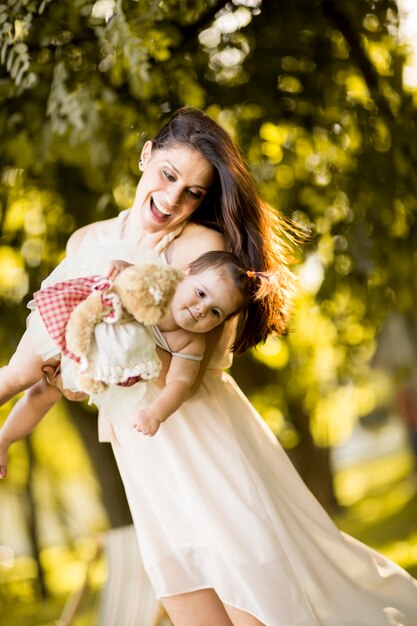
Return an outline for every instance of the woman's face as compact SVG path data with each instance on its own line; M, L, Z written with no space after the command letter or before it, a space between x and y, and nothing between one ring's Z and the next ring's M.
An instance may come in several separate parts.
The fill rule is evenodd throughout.
M214 180L214 172L212 167L199 151L179 145L164 149L152 151L152 142L148 141L142 150L141 159L142 163L141 168L143 173L138 185L135 200L135 208L139 211L142 229L148 232L170 231L187 219L198 207L208 192Z

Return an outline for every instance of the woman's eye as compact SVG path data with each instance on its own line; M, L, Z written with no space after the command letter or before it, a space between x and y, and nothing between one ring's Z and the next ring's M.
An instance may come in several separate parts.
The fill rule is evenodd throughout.
M199 289L197 289L197 293L199 297L204 298L205 296L205 292Z
M167 180L171 182L175 181L175 177L168 171L166 170L162 170L162 172L164 176Z
M196 200L200 199L201 197L201 193L197 192L195 192L189 189L188 192L189 196Z
M217 318L220 318L220 311L216 309L212 309L212 315Z

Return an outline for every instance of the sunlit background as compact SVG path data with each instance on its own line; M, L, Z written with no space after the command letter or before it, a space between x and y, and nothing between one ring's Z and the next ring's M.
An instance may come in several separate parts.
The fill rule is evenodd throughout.
M307 241L297 250L299 285L290 332L235 360L232 373L287 451L306 483L342 529L370 544L417 576L417 369L416 365L417 213L417 9L414 0L291 2L174 0L14 1L0 4L0 177L1 240L0 244L1 360L6 363L25 328L26 304L42 280L63 257L67 238L80 225L113 216L130 205L138 178L138 155L145 140L152 137L168 114L184 103L202 108L229 131L242 148L264 198L309 233ZM9 477L0 483L0 621L15 626L53 625L67 600L86 582L86 590L73 622L77 626L93 624L106 576L106 557L100 546L109 529L131 523L109 444L97 444L96 414L90 406L61 401L28 439L11 447ZM0 409L0 420L6 419L11 403Z

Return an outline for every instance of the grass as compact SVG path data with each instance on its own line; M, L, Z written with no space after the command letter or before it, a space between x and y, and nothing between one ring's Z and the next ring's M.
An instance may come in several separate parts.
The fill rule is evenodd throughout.
M376 549L395 561L417 578L417 473L412 471L413 460L407 450L397 454L364 463L339 472L335 478L336 493L342 505L342 512L338 514L335 521L341 529ZM46 602L34 601L30 589L30 583L23 581L12 586L0 585L0 626L55 626L57 620L69 595L69 590L64 591L65 571L69 572L68 563L68 552L60 563L57 550L54 568L50 570L49 575L52 584L54 576L57 583L50 586L56 591ZM73 621L71 626L92 626L96 619L99 595L97 582L102 579L103 562L97 564L96 576L92 576L92 587L87 592ZM74 554L74 571L84 571L79 554L77 558ZM80 587L82 575L77 579L71 580L72 590ZM4 571L0 580L5 581Z

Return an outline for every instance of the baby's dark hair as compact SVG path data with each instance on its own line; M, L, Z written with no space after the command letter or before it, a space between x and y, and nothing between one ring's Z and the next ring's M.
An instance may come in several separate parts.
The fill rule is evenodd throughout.
M274 286L273 277L263 273L251 271L243 267L239 258L230 252L220 251L211 251L203 254L189 264L189 274L198 274L210 269L220 269L220 274L232 280L233 284L243 297L242 305L235 311L228 315L225 319L230 319L239 313L239 319L236 336L231 350L238 355L259 342L257 332L250 332L251 328L248 318L250 312L254 313L257 302L261 302L273 292ZM256 313L262 315L262 305Z

